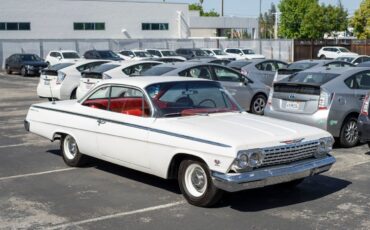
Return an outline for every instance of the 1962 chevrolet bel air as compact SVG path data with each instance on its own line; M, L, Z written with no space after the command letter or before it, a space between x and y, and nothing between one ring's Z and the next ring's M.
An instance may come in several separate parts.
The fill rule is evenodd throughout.
M67 165L75 167L82 165L88 155L164 178L177 178L181 191L189 203L199 206L211 206L219 200L223 191L231 192L277 184L296 185L306 177L328 171L335 162L335 158L330 155L334 138L325 131L307 126L249 114L241 110L233 98L216 82L206 80L171 77L162 78L154 77L137 77L104 81L97 85L79 101L50 102L31 105L25 123L26 130L53 140L60 139L63 158Z

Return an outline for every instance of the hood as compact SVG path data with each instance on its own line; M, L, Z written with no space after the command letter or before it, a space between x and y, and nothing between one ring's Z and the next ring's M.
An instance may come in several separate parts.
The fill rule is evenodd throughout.
M319 138L331 136L328 132L320 129L304 125L276 119L244 113L229 113L211 114L208 116L197 116L173 118L164 118L158 119L155 123L156 129L162 130L205 140L219 143L230 146L238 150L245 149L259 148L286 145L280 142L284 141L293 140L302 138L306 141L314 140Z

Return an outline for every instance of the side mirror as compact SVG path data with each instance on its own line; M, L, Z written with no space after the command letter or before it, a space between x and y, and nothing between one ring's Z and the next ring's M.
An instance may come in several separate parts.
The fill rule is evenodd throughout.
M59 55L58 60L62 60L62 57L60 56Z
M337 54L341 53L339 52L341 51L337 51Z
M239 53L240 56L243 56L243 53Z

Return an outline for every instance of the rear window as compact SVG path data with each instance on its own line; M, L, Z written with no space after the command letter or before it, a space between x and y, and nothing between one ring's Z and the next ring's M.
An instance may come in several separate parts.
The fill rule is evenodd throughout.
M297 83L302 83L318 85L322 85L332 80L338 76L339 76L339 74L325 73L317 73L303 72L305 73L299 72L301 73L297 73L283 80L282 81L282 82Z
M251 64L251 62L239 61L234 61L236 62L232 62L228 64L228 67L239 69L241 69L241 68L246 66L250 64Z
M63 53L62 53L64 58L67 59L77 59L81 57L76 53L74 52L65 52Z
M56 64L52 66L51 66L47 69L52 70L60 70L64 68L68 67L74 64L75 63L59 63L61 64Z
M318 63L306 62L308 63L293 63L288 66L288 69L296 69L303 70L311 68L314 66L318 65Z
M104 59L109 58L119 58L119 56L113 52L109 50L107 51L96 51L99 53L100 57Z
M108 71L115 68L119 67L119 65L115 64L105 64L98 66L92 69L92 72L101 73Z
M152 67L152 68L146 71L141 74L143 76L159 76L169 72L176 69L177 68L169 67Z

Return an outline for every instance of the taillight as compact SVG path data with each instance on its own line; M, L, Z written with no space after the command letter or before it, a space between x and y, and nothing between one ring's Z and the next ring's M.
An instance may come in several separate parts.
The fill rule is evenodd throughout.
M361 115L363 115L368 116L369 104L370 104L369 100L370 102L370 98L369 94L367 94L363 102L363 104L361 110Z
M321 91L318 105L318 109L323 110L329 109L328 108L331 102L334 97L334 93L331 94L327 92L323 91Z
M56 79L56 84L61 84L62 82L65 78L66 74L62 72L58 71L57 80Z
M241 74L244 74L242 75L247 76L248 75L248 71L244 70L246 69L241 69Z
M270 90L268 98L268 105L271 105L272 104L273 94L273 87L271 87Z

